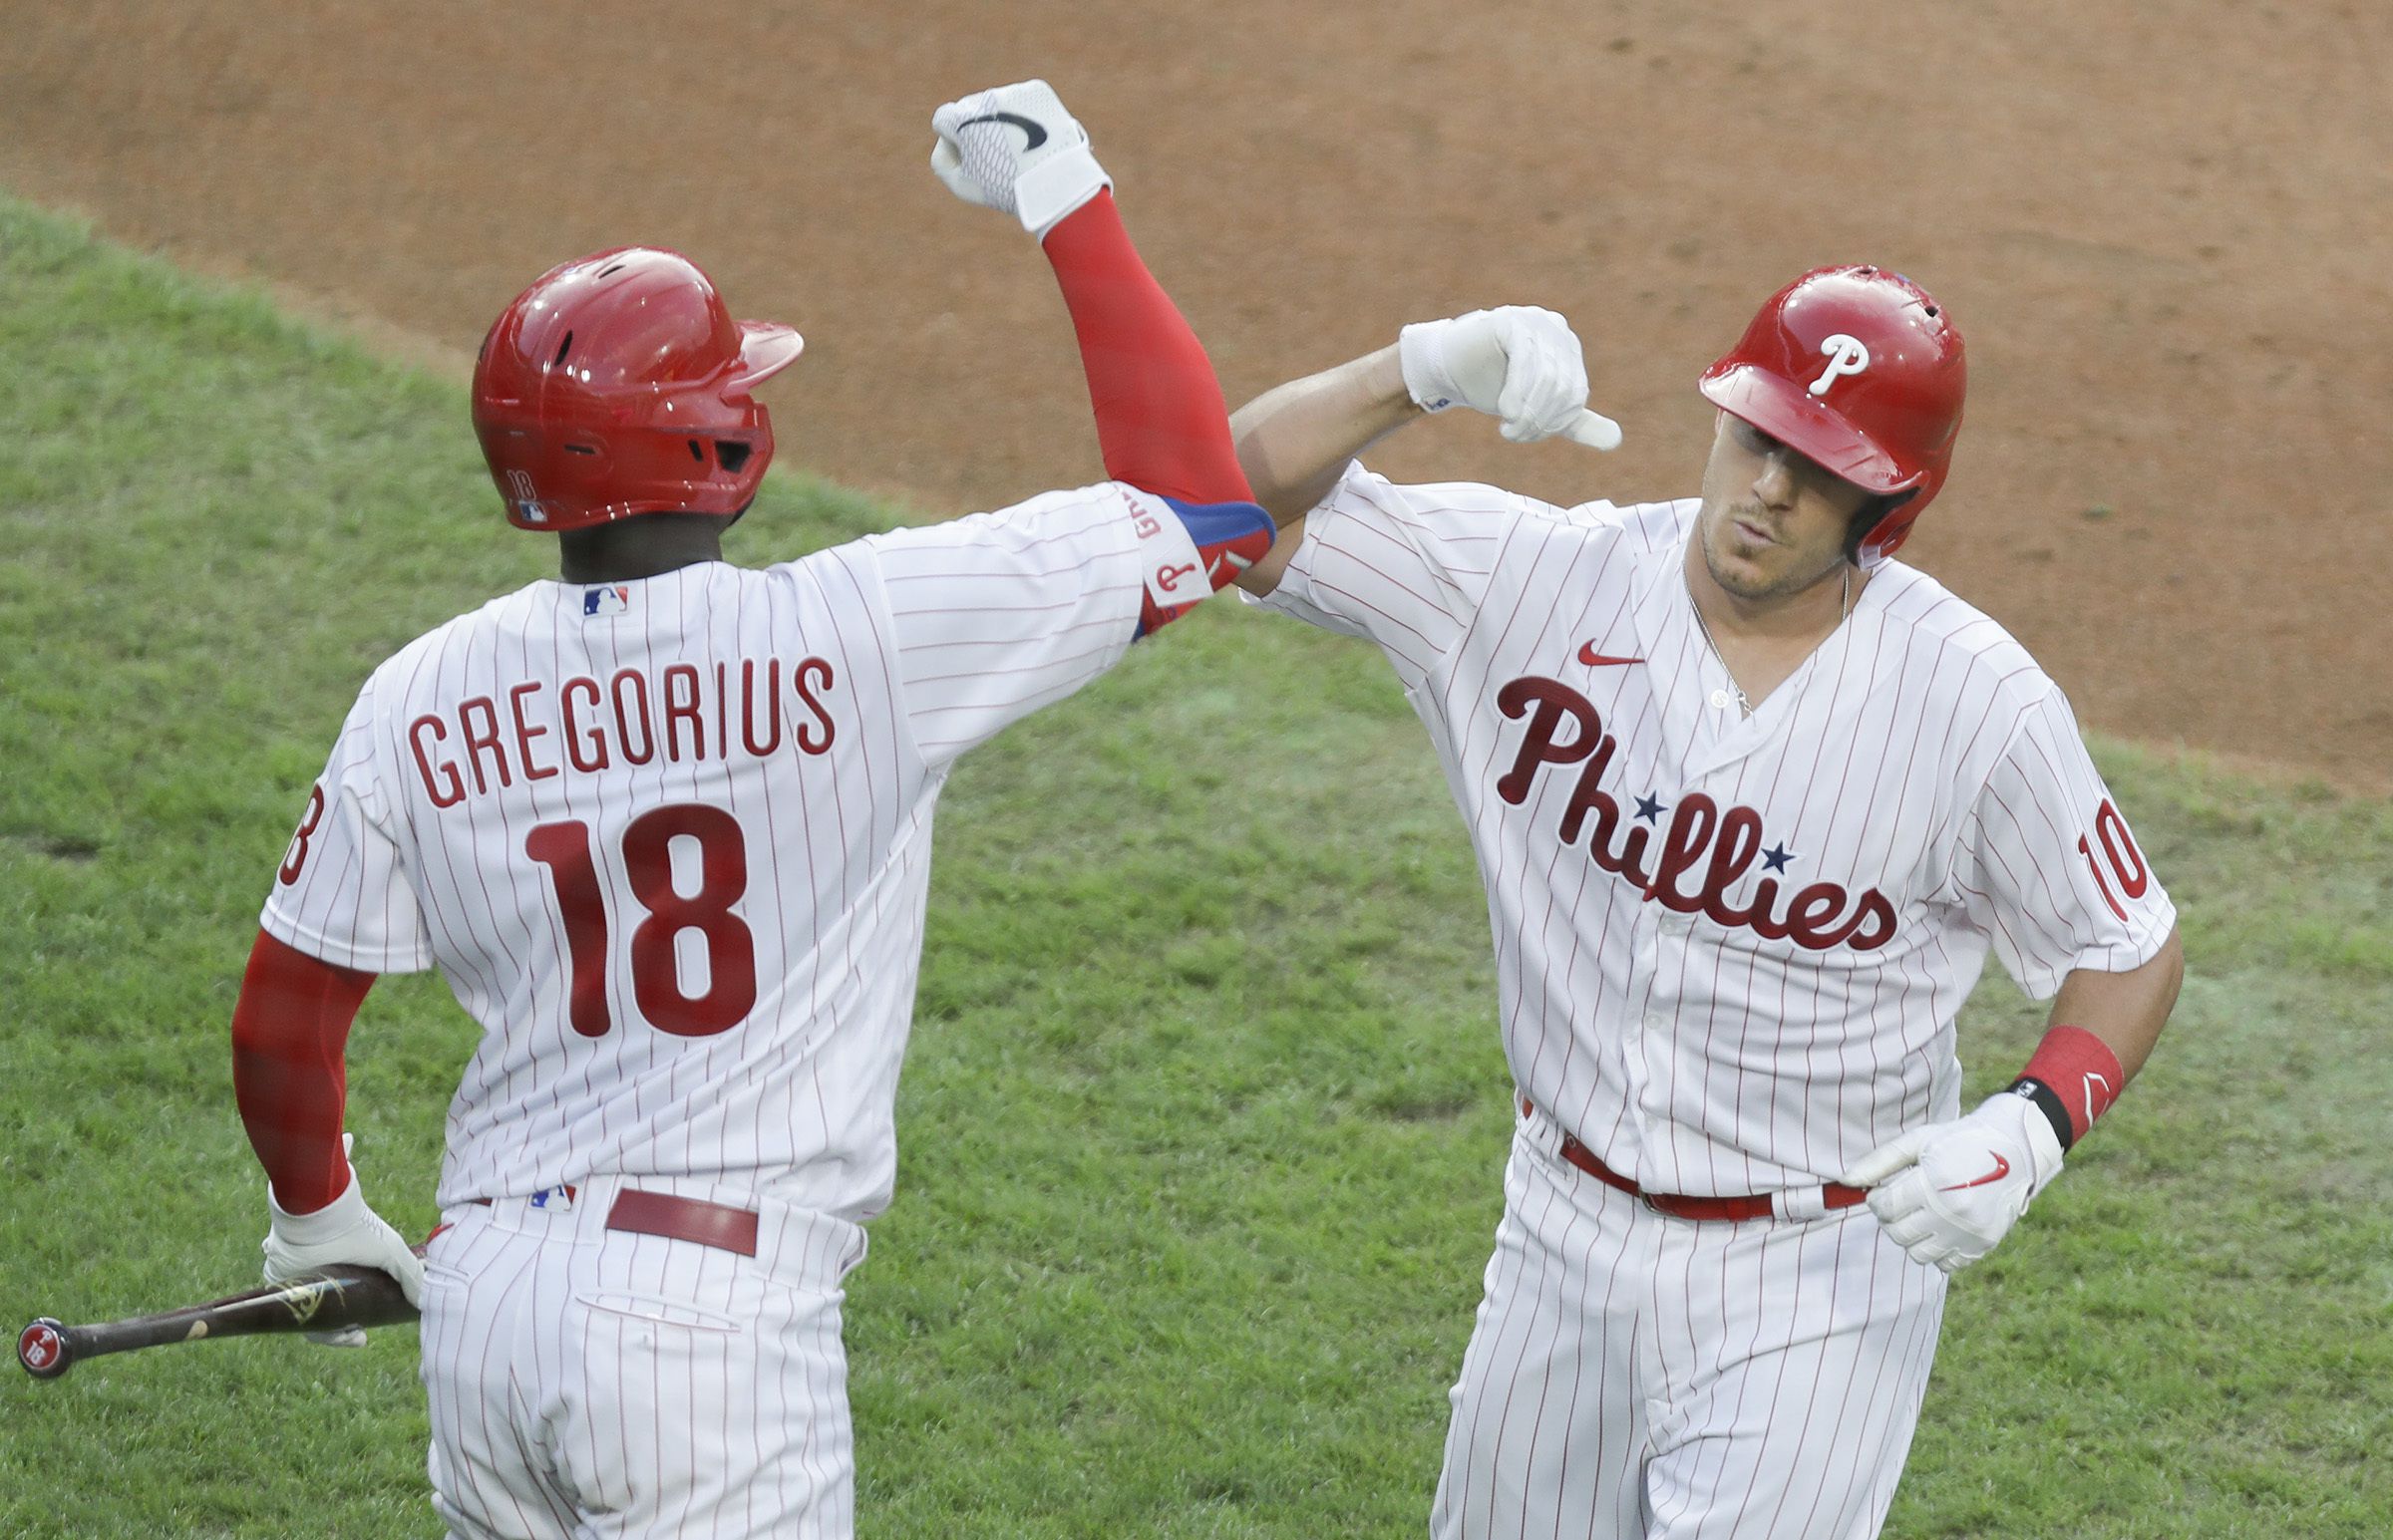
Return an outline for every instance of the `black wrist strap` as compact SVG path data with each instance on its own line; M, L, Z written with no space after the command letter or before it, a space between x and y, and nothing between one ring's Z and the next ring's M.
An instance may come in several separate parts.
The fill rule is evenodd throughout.
M2032 1101L2051 1123L2063 1152L2067 1152L2074 1143L2075 1136L2073 1126L2065 1104L2057 1091L2041 1080L2031 1077L2021 1077L2007 1088L2008 1092Z

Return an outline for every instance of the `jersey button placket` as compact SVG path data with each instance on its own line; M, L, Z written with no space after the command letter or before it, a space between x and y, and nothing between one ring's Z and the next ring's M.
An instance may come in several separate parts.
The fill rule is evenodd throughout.
M1686 940L1683 918L1656 901L1649 905L1654 914L1652 987L1645 1000L1636 1058L1640 1071L1632 1114L1640 1130L1641 1142L1659 1157L1645 1168L1657 1178L1673 1164L1676 1152L1670 1129L1669 1106L1677 1091L1677 1020L1684 991Z
M1657 898L1649 905L1656 913L1656 925L1660 946L1666 950L1675 949L1683 973L1684 952L1695 923L1695 916L1678 911ZM1707 777L1698 773L1689 783L1676 787L1670 794L1668 805L1675 807L1684 801L1689 794L1702 790L1702 781ZM1682 892L1697 885L1698 873L1692 872L1681 875L1673 890Z

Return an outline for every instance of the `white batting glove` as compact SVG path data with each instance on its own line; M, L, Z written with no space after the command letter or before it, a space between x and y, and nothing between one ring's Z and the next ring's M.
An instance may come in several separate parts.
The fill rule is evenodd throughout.
M1111 184L1111 178L1093 156L1087 134L1044 80L1033 80L977 93L939 107L931 117L936 140L929 161L935 174L960 199L1015 215L1027 230L1042 239L1053 226Z
M270 1232L262 1244L264 1281L275 1284L338 1262L377 1268L394 1276L411 1304L420 1306L425 1266L401 1236L367 1206L357 1174L351 1165L348 1184L334 1201L311 1213L294 1216L281 1208L268 1188ZM334 1332L306 1334L309 1341L323 1346L352 1348L366 1346L365 1330L352 1326ZM354 1135L343 1134L344 1154L352 1148Z
M2064 1151L2048 1118L2031 1100L2008 1092L1994 1095L1960 1119L1913 1128L1868 1154L1841 1178L1848 1185L1871 1188L1868 1204L1889 1236L1915 1261L1951 1274L1983 1257L2000 1241L2033 1199L2060 1171Z
M1403 327L1398 344L1407 391L1415 403L1433 414L1460 405L1501 419L1503 437L1518 444L1561 437L1602 452L1617 448L1622 439L1618 424L1585 408L1588 386L1580 343L1562 316L1538 307L1511 306Z

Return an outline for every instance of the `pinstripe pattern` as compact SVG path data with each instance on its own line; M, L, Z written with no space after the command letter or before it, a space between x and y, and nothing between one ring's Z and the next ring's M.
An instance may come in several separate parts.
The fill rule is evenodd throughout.
M895 1177L893 1103L920 958L933 807L956 757L1111 668L1129 647L1153 562L1194 554L1183 524L1148 494L1106 483L947 523L880 534L759 572L709 562L626 584L535 583L427 634L375 671L349 717L260 923L282 941L334 964L384 973L439 967L484 1034L451 1107L439 1200L454 1225L435 1245L423 1335L438 1508L458 1535L848 1535L853 1483L839 1282L862 1254L861 1224L889 1202ZM606 1197L624 1182L763 1210L768 1234L759 1258L600 1228ZM572 1213L527 1208L526 1193L578 1186Z
M1847 621L1749 717L1710 705L1729 679L1698 626L1682 572L1696 501L1562 509L1484 485L1393 486L1356 464L1314 513L1269 608L1378 644L1425 724L1470 832L1489 894L1505 1050L1519 1088L1608 1165L1652 1191L1702 1195L1812 1191L1905 1128L1959 1112L1953 1022L1991 949L2028 993L2048 998L2072 969L2127 970L2151 958L2174 928L2174 908L2117 821L2109 877L2085 848L2109 799L2060 691L2002 629L1916 570L1888 562L1868 581ZM1441 1535L1867 1535L1877 1531L1911 1431L1940 1314L1941 1275L1907 1263L1867 1216L1700 1226L1662 1218L1566 1166L1517 1153L1479 1322L1459 1384L1435 1530Z
M458 1210L429 1253L421 1345L434 1433L431 1466L438 1510L455 1535L474 1537L760 1535L844 1537L853 1532L853 1449L840 1331L843 1278L864 1254L862 1229L834 1217L765 1202L758 1258L603 1228L604 1211L623 1182L603 1178L581 1189L571 1210L535 1209L519 1198ZM716 1192L753 1204L752 1194L690 1184L689 1196Z
M1395 486L1357 466L1307 522L1305 539L1269 607L1379 644L1428 729L1479 854L1496 941L1505 1046L1518 1083L1611 1166L1655 1190L1712 1195L1818 1184L1911 1124L1956 1115L1960 1078L1950 1028L1991 947L2027 991L2047 997L2071 968L2126 969L2148 959L2171 932L2175 911L2157 880L2115 915L2076 843L2107 795L2058 689L1999 627L1916 571L1888 562L1857 600L1853 617L1746 720L1707 707L1723 675L1696 627L1680 569L1694 502L1559 509L1485 485ZM1877 948L1812 948L1653 902L1645 883L1679 803L1696 794L1758 815L1761 845L1787 855L1782 875L1753 860L1724 898L1741 909L1772 879L1780 914L1806 883L1882 892L1893 913L1893 936ZM1550 680L1589 714L1551 734L1580 758L1533 765L1517 803L1499 785L1522 765L1532 714L1501 707L1503 686ZM1592 745L1573 738L1593 722L1615 745L1591 781ZM1575 659L1582 644L1638 664L1587 667ZM1610 828L1583 803L1593 789L1618 803ZM1599 841L1637 870L1613 872L1591 857Z
M1912 1264L1864 1211L1801 1222L1706 1223L1666 1218L1561 1162L1558 1127L1542 1115L1524 1118L1506 1171L1506 1204L1477 1322L1452 1398L1453 1413L1430 1528L1436 1539L1864 1540L1878 1533L1895 1488L1928 1379L1944 1301L1944 1275Z
M529 1191L603 1172L704 1177L736 1172L806 1205L861 1220L886 1205L895 1168L890 1110L916 974L934 802L953 759L1027 713L1072 693L1122 657L1138 614L1141 577L1128 530L1135 492L1108 483L945 524L893 531L760 572L710 562L633 583L621 612L585 618L583 586L538 582L425 636L376 671L349 717L327 769L328 807L294 882L274 888L261 923L281 940L333 963L385 973L439 966L486 1034L451 1108L442 1204ZM642 1020L628 940L645 912L623 863L623 831L645 811L683 803L722 807L739 819L748 870L731 913L755 940L756 1005L737 1028L682 1037ZM603 976L608 1032L584 1037L567 1018L573 957L554 877L525 851L534 828L584 823L609 929ZM672 939L679 988L700 994L710 977L706 938L685 928ZM675 892L698 888L694 849L676 851ZM499 747L469 753L467 736L495 719ZM585 773L568 757L604 753L605 768Z

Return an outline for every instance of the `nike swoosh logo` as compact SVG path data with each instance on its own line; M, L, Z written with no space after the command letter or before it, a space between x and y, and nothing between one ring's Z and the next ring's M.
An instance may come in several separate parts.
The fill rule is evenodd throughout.
M1971 1181L1955 1184L1939 1189L1946 1191L1961 1190L1991 1183L2002 1179L2008 1175L2011 1168L2007 1159L1999 1154L1994 1154L1994 1168L1987 1174Z
M1643 658L1609 655L1597 652L1592 642L1582 645L1577 655L1579 663L1589 666L1623 665L1643 663Z
M957 129L983 123L1002 123L1021 129L1026 135L1025 151L1036 150L1049 139L1048 131L1040 124L1021 116L1004 112L997 112L966 120Z

